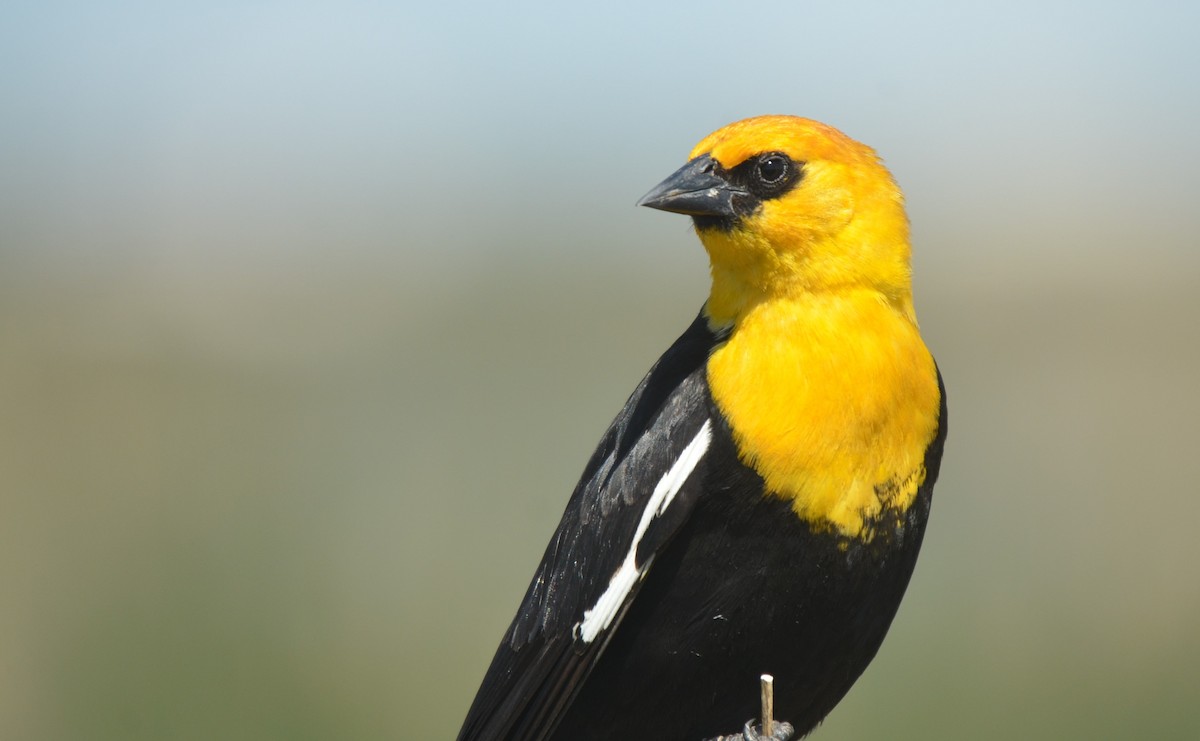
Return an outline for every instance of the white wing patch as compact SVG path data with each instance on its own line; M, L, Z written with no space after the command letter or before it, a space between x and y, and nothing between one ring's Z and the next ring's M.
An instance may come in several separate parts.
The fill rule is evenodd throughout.
M577 635L586 643L591 643L599 633L608 627L621 609L629 593L644 574L644 568L639 570L636 559L638 547L652 520L665 511L706 452L711 441L711 420L706 420L700 430L682 452L679 457L657 484L642 514L626 557L612 577L608 586L592 608L584 612L583 620L576 625Z

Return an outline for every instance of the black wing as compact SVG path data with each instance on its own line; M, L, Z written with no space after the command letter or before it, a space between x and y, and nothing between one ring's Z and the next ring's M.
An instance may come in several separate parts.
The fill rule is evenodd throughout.
M653 559L688 516L698 493L703 446L707 444L709 403L705 367L709 353L720 339L709 329L702 313L648 373L610 426L587 465L515 617L493 659L458 737L459 741L543 741L553 731L608 643ZM613 578L624 564L624 583ZM664 500L663 488L675 488Z

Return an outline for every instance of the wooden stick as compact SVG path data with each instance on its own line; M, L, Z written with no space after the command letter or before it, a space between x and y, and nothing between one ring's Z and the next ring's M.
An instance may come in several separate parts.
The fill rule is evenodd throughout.
M769 674L762 674L761 679L762 730L763 735L769 738L772 736L774 730L773 709L773 676Z

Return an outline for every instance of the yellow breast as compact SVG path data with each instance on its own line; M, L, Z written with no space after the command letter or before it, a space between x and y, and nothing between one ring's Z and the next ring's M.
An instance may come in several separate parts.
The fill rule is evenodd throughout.
M707 366L708 381L717 405L729 421L743 461L763 476L768 494L790 499L797 515L819 528L831 528L848 537L870 538L870 524L888 509L906 510L925 478L924 453L936 432L940 399L933 360L909 315L872 290L858 289L769 300L755 305L740 317L728 341L713 351Z

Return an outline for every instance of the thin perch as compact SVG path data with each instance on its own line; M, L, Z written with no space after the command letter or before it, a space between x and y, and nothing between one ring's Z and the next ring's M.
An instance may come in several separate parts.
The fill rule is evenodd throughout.
M773 676L769 674L762 674L761 679L762 731L764 736L771 737L774 732L773 709Z

